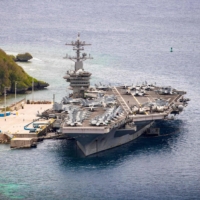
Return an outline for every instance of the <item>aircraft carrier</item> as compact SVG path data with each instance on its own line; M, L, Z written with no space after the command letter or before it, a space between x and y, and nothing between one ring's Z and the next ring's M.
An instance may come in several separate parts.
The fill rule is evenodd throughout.
M66 59L74 61L75 65L73 70L67 72L63 79L70 83L69 87L73 92L68 96L63 97L62 102L54 102L52 109L48 110L42 114L43 116L56 118L54 126L63 137L75 139L78 146L84 154L86 156L119 146L135 139L139 137L146 132L154 132L160 129L150 129L156 120L169 120L173 119L173 116L182 112L189 99L185 99L183 95L187 92L177 90L169 86L165 87L160 87L155 84L149 84L146 82L135 85L120 85L116 86L99 84L92 86L90 84L90 78L92 74L83 68L83 61L93 58L85 53L81 53L86 45L90 45L85 42L80 40L80 35L78 34L77 40L66 44L72 46L74 51L76 52L75 56L66 55Z

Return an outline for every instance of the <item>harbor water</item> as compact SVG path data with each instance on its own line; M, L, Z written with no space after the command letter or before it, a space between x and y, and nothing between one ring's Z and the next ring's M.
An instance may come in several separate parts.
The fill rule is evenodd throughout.
M106 151L93 156L85 157L81 154L72 140L46 140L40 143L34 149L10 150L9 145L0 145L0 199L4 200L17 199L100 199L148 199L153 200L164 199L200 199L200 119L200 58L199 54L200 44L200 6L199 1L182 0L181 2L174 0L165 1L161 0L138 0L132 1L128 0L120 1L115 0L105 1L90 0L86 1L38 0L31 1L18 0L12 1L0 0L0 48L12 55L28 52L32 54L33 58L29 63L19 63L28 74L40 80L47 81L50 85L47 89L36 91L32 94L17 94L17 100L24 98L38 100L52 100L54 93L56 101L60 102L63 96L69 94L68 84L63 78L67 70L73 69L73 62L62 58L67 54L74 55L73 50L64 44L76 39L79 32L82 40L92 44L91 46L86 46L85 51L93 56L94 60L87 60L84 64L84 69L92 73L91 83L120 84L135 84L145 82L166 86L171 86L179 90L187 91L186 97L191 99L188 106L174 121L165 121L162 125L163 137L141 137L123 146ZM10 95L6 97L9 105L14 102L14 95ZM0 107L4 104L3 96L0 100Z

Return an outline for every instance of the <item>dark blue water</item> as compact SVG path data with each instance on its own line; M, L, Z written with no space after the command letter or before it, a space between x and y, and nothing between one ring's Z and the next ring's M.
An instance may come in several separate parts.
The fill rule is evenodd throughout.
M73 141L57 140L47 140L38 144L37 148L26 150L10 150L9 145L0 145L0 199L129 199L200 199L200 137L199 133L200 127L200 58L199 54L200 46L200 5L198 0L191 1L187 0L178 1L174 0L122 1L113 0L107 1L90 0L92 1L33 0L27 1L21 0L10 1L0 0L0 47L9 53L15 54L29 51L35 58L28 64L21 64L27 73L39 79L49 82L50 86L47 90L35 92L34 97L38 99L52 99L54 92L58 101L67 91L67 84L62 78L67 70L74 66L71 62L63 59L66 53L73 54L73 51L63 44L75 39L78 32L81 32L81 39L93 44L85 49L92 54L94 60L85 62L85 69L93 72L92 83L102 82L115 84L120 83L134 83L146 81L166 86L170 85L175 88L187 91L187 97L191 98L190 104L176 120L168 122L161 127L164 134L173 132L173 134L161 137L148 138L142 137L126 145L86 158L81 155ZM13 96L9 96L9 102L13 102ZM170 53L171 46L175 52ZM24 95L18 95L18 100ZM31 94L26 96L31 99Z

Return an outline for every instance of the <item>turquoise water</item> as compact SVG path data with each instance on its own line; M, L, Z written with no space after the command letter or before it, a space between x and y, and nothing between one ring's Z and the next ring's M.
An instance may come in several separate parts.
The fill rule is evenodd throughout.
M38 144L37 148L25 150L10 150L9 145L0 145L0 199L122 199L200 199L200 193L199 183L200 179L200 140L199 133L200 125L199 121L200 111L200 58L199 54L200 44L200 3L196 0L184 0L180 2L175 0L163 1L158 0L138 1L118 1L114 0L108 1L66 1L58 0L46 1L32 0L27 3L23 0L9 1L1 0L0 5L0 48L11 54L30 52L34 57L30 63L20 63L27 73L50 84L47 90L34 92L34 98L50 100L56 95L56 100L60 101L63 96L68 93L68 85L62 77L73 66L72 62L62 58L68 53L72 55L74 52L64 44L75 39L79 31L82 39L93 45L86 47L86 52L91 54L95 58L85 62L84 68L93 73L91 82L96 83L100 82L105 83L118 84L144 82L155 83L165 86L170 85L178 89L187 91L187 97L191 98L189 105L181 115L174 122L167 122L162 128L165 133L169 133L178 130L175 134L163 137L153 138L140 138L130 143L94 156L85 158L76 150L76 146L73 141L57 140L47 140ZM14 96L8 96L8 103L14 102ZM32 94L27 94L26 98L32 99ZM25 96L17 94L17 98L21 99ZM173 53L169 52L173 46ZM0 99L2 105L4 99Z

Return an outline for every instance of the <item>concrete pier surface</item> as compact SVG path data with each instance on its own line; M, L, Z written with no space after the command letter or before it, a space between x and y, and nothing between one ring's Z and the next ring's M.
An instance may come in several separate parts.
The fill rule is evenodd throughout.
M11 114L10 116L2 117L0 117L0 129L2 133L8 132L12 134L19 133L29 133L29 131L28 130L24 130L24 126L30 123L34 120L40 118L36 116L38 112L40 113L52 107L52 104L25 104L23 109L16 111L11 112L16 114L15 115Z

